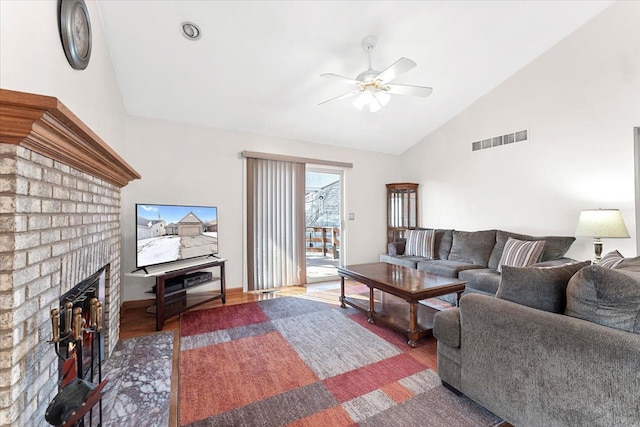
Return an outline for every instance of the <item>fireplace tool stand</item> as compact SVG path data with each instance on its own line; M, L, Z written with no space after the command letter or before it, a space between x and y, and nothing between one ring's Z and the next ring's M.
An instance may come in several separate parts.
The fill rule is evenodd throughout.
M89 415L89 427L102 425L102 390L108 379L102 379L101 356L102 352L100 335L102 334L102 303L96 298L90 298L89 319L83 311L81 307L73 307L72 302L66 302L61 309L51 309L52 339L49 343L53 344L56 353L62 362L62 368L60 384L60 390L47 409L45 416L46 421L55 426L85 426L85 415ZM98 405L94 415L94 406ZM98 380L96 385L93 380Z

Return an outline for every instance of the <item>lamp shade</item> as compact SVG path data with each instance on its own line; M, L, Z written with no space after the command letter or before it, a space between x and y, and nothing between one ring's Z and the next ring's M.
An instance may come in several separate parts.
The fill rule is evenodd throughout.
M618 209L596 209L592 210L585 210L581 211L578 222L576 232L576 236L584 236L598 238L626 238L630 237L621 215Z

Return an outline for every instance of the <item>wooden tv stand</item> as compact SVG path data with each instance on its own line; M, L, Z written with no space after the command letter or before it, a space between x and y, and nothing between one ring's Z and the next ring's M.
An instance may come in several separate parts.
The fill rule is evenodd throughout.
M147 267L147 271L138 271L127 274L136 277L155 277L155 304L146 310L151 313L156 315L156 331L163 330L165 320L197 306L221 298L222 304L226 303L225 267L226 259L220 258L205 258L207 259L186 260L170 265ZM219 267L219 277L213 277L209 281L197 284L191 287L181 288L176 290L166 291L165 284L167 280L201 270L214 267ZM220 281L220 290L191 293L187 290L212 283Z

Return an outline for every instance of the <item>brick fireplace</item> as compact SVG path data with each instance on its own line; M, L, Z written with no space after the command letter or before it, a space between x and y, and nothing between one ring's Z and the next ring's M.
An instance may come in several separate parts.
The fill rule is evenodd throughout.
M47 343L52 334L49 312L59 306L59 297L83 280L108 264L103 301L105 317L105 355L110 354L118 340L120 323L121 263L121 188L139 175L105 143L55 98L0 89L0 425L45 425L44 416L45 409L58 390L58 361L51 345Z

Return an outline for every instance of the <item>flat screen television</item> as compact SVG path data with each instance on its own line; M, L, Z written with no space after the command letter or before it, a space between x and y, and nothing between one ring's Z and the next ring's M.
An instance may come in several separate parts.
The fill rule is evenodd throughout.
M217 207L206 206L173 205L151 204L136 204L136 265L139 270L149 266L193 258L218 254L218 220Z

